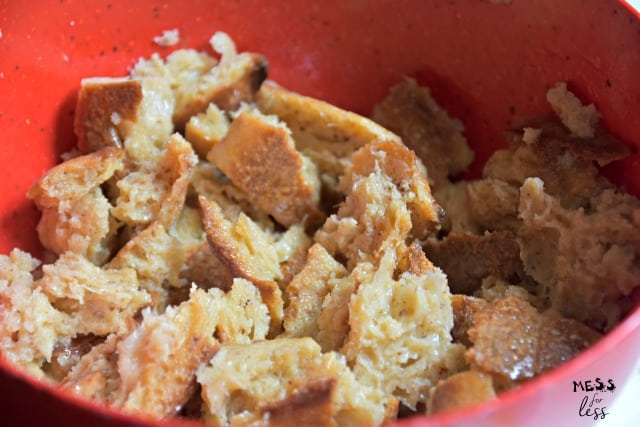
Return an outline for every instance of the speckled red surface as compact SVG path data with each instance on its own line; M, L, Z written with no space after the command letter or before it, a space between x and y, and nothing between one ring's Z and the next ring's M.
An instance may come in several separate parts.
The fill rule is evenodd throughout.
M487 0L414 1L408 0L291 1L271 2L254 0L126 1L66 0L35 1L0 0L0 252L5 253L15 246L39 253L34 230L38 214L24 196L29 186L67 150L75 144L72 128L76 92L82 77L101 75L124 75L137 58L158 50L164 56L176 48L206 49L208 39L217 29L229 32L241 50L261 51L269 58L271 78L293 89L368 115L373 104L384 96L390 85L409 75L432 87L436 99L466 124L468 137L478 156L471 173L477 173L488 155L497 147L504 145L503 131L519 118L549 112L544 97L546 87L564 79L578 95L597 104L609 129L632 147L640 147L640 20L617 1L598 0L565 0L513 1L509 4L493 4ZM499 420L521 424L523 407L545 412L563 399L561 390L572 377L600 367L620 376L629 368L638 349L640 316L636 309L633 328L619 328L600 345L541 381L483 408L428 425L492 425ZM16 406L23 422L39 423L55 419L56 408L69 412L69 403L60 404L46 392L34 392L31 386L2 377L0 383L4 406ZM607 173L640 195L640 156L636 154L608 168ZM180 43L172 48L159 48L152 38L173 27L180 31ZM87 412L70 412L63 422L111 425L103 418L87 421ZM618 349L616 359L599 358L607 346ZM547 413L547 421L562 426L562 410L556 417ZM517 403L531 395L537 396L534 406Z

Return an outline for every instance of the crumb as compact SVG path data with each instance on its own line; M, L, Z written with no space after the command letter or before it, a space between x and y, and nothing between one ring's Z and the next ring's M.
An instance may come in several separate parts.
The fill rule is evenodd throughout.
M160 46L164 47L168 47L176 45L180 40L179 29L173 29L171 30L167 30L163 31L162 35L153 38L154 43Z

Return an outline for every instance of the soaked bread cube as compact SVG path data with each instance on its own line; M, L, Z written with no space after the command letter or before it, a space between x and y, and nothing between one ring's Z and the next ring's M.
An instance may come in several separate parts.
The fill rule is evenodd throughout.
M139 62L134 71L134 76L146 76L161 77L169 82L175 98L175 109L173 113L173 121L178 129L183 129L191 117L205 111L211 102L215 104L221 109L232 111L238 108L242 102L252 102L255 92L259 89L267 74L267 61L262 55L248 52L238 54L232 40L224 32L217 32L210 40L211 47L220 55L219 62L206 54L190 50L180 50L173 53L164 62L157 56Z
M509 231L498 231L479 235L451 233L441 240L430 239L424 246L425 253L430 260L447 274L448 282L452 292L470 294L480 288L483 279L489 276L493 276L512 283L518 283L524 275L523 266L520 256L520 248L515 234Z
M229 269L234 277L244 278L255 284L260 290L263 299L269 308L274 332L279 329L283 316L283 307L282 292L276 281L282 277L281 265L294 255L296 249L309 245L309 239L300 225L292 227L284 233L270 233L263 230L242 212L234 223L225 217L220 207L214 201L210 201L201 196L199 200L201 208L202 219L212 251Z
M136 167L125 176L117 181L118 195L112 214L119 220L133 227L143 227L156 220L168 228L178 218L185 202L191 173L197 161L197 157L192 150L191 145L178 134L173 134L167 143L167 147L157 160L157 164L144 163Z
M630 296L640 274L640 267L637 262L640 236L637 230L640 225L640 201L632 196L611 190L605 190L590 200L589 209L569 209L562 206L561 201L547 192L546 184L535 177L526 180L521 189L519 214L523 222L519 235L522 242L521 254L526 272L538 282L537 294L545 304L568 316L584 322L597 329L606 331L612 328L626 311L632 307Z
M492 301L475 313L473 327L467 331L473 345L466 353L466 357L473 369L486 373L492 376L496 389L500 390L511 387L559 365L572 358L600 338L601 334L578 321L562 317L557 311L550 310L541 314L527 302L514 296L509 296Z
M409 79L391 88L389 96L376 106L372 116L375 121L401 137L403 142L423 161L427 169L430 184L436 188L448 182L449 177L465 170L473 160L474 155L468 144L462 132L464 128L461 122L450 118L446 111L439 106L432 97L429 88L418 86L414 80Z
M407 271L397 271L398 254L392 249L385 251L378 266L361 261L352 272L358 283L356 292L349 300L349 332L346 342L340 352L344 354L358 381L378 389L395 397L407 407L413 409L426 400L429 390L441 379L460 370L464 364L462 356L463 346L452 343L451 330L454 325L450 294L444 272L430 265L421 251L409 258L415 265L406 265Z
M428 185L419 171L412 153L400 145L392 143L373 143L364 147L354 155L353 169L341 185L350 189L345 201L339 208L337 213L329 217L322 227L315 235L315 240L326 248L332 256L344 258L350 270L358 263L363 260L372 261L380 258L386 242L403 242L410 238L426 238L430 231L436 231L440 209L431 196Z
M4 359L21 366L29 372L40 377L44 375L41 369L42 363L50 361L57 341L75 336L74 318L52 306L47 296L33 279L32 271L40 265L39 261L19 249L15 249L8 255L0 255L0 356Z
M286 293L289 303L284 312L284 337L313 337L321 346L323 351L337 350L342 344L348 332L348 301L350 296L355 290L355 281L348 277L348 271L330 255L322 245L315 243L309 250L304 267L291 281L286 288Z
M127 411L143 413L158 417L170 415L186 403L196 386L195 376L198 366L207 360L215 353L217 345L212 335L215 325L214 312L209 310L210 298L204 291L195 291L189 300L176 307L170 307L161 315L157 315L148 310L144 310L142 323L134 331L119 342L117 348L118 360L117 364L120 381L119 386L110 401L114 405Z
M150 304L151 299L148 293L139 287L136 271L131 268L110 269L106 270L96 266L85 258L72 252L66 252L53 264L43 265L43 277L38 280L38 286L55 307L73 317L73 325L77 334L107 335L117 332L126 326L127 319L133 316L142 308Z
M113 177L115 173L124 167L124 151L116 148L105 148L98 151L71 159L51 169L29 190L28 195L43 213L37 227L38 234L43 246L56 254L60 254L69 251L85 256L96 264L101 265L109 258L116 243L117 226L110 212L112 206L101 190L101 185Z

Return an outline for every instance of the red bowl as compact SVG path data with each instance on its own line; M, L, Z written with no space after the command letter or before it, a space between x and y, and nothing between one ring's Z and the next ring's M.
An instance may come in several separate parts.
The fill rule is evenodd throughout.
M467 136L477 155L469 175L476 176L486 158L497 148L505 145L504 131L516 120L550 112L545 97L547 87L564 80L577 95L596 104L608 129L633 149L632 156L607 168L608 177L640 196L640 67L640 17L623 1L586 0L488 1L469 0L420 2L408 0L303 1L274 3L257 0L125 1L70 0L25 2L0 0L0 254L17 246L38 256L42 250L34 233L38 213L24 195L29 186L75 144L72 125L77 90L82 77L124 75L137 59L158 50L163 56L180 47L205 49L210 35L223 29L235 40L239 49L264 53L270 61L270 77L289 88L367 115L390 87L408 75L431 87L435 97L451 114L465 122ZM406 426L457 426L538 425L548 421L558 425L586 425L594 419L577 415L583 394L574 391L573 381L610 377L621 389L640 353L640 306L601 341L565 365L487 404L433 417L417 417L397 423ZM132 417L70 395L29 377L0 361L0 396L3 420L10 425L46 424L112 426L135 425L194 425L173 420L155 421ZM173 27L180 30L180 43L168 49L155 45L152 38Z

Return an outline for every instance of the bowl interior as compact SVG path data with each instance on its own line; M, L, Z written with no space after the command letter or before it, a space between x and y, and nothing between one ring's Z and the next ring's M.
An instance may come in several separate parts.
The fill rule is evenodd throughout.
M505 145L504 131L523 118L550 113L545 97L547 87L564 80L577 95L597 105L606 127L634 151L629 158L609 166L604 173L640 196L640 119L640 21L622 2L594 0L552 0L500 2L464 0L446 2L380 1L373 5L363 0L321 2L306 0L277 5L257 0L125 1L68 0L55 2L0 2L0 254L17 246L38 255L42 252L34 230L39 215L24 195L29 186L76 144L72 129L77 90L82 77L125 75L138 58L158 51L164 57L176 48L208 49L208 39L217 30L227 31L240 49L264 53L268 57L270 78L289 88L367 115L374 104L385 96L389 87L408 75L431 87L435 98L466 126L466 134L477 155L468 176L477 176L485 160L497 148ZM153 37L177 27L181 42L169 49L153 44Z

